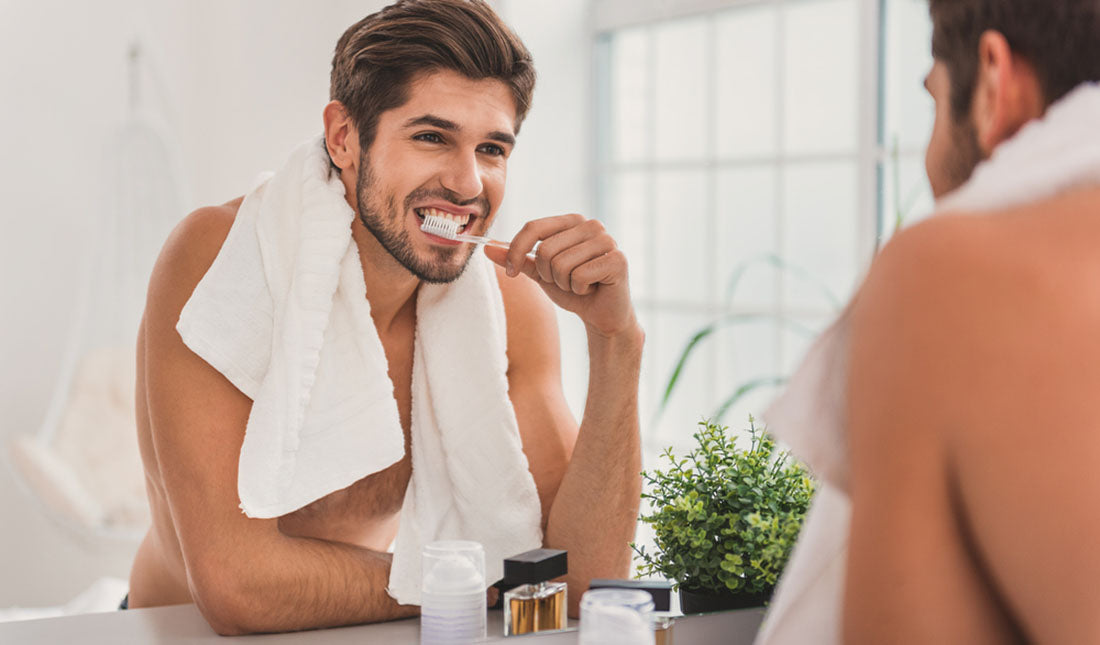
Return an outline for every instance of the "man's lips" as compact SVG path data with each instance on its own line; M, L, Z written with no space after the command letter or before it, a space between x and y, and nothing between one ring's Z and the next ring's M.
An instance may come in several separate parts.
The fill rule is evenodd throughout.
M482 215L481 208L475 204L464 206L459 206L446 202L429 202L412 205L412 209L419 214L431 214L449 219L453 219L463 222L478 217Z

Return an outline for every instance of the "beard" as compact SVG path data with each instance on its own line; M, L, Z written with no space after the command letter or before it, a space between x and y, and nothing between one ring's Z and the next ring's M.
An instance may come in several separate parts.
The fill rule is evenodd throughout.
M474 246L465 244L453 247L432 246L422 253L417 253L409 233L404 224L406 214L415 202L435 198L442 199L461 206L481 202L483 207L481 212L487 215L489 211L487 199L483 196L468 200L461 200L453 192L443 188L436 190L417 188L405 198L402 207L398 209L397 198L394 194L383 195L364 150L360 158L360 171L356 181L356 199L360 221L394 259L418 279L424 282L438 284L453 282L462 275L473 254Z
M955 144L951 154L944 161L943 169L944 179L948 186L947 192L954 191L968 181L976 167L984 159L978 139L977 128L969 118L958 122L953 122L951 130L951 139Z

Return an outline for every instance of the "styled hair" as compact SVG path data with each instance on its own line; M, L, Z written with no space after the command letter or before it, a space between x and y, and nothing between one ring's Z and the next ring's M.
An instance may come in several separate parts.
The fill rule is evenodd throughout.
M535 72L531 55L521 41L484 0L400 0L350 26L339 39L334 53L330 81L330 98L344 105L357 129L362 150L366 150L373 143L380 114L407 103L410 84L421 74L450 69L474 80L498 79L509 87L515 103L517 132L529 109L535 83Z
M944 63L950 76L952 113L956 121L966 119L971 109L979 69L978 42L985 31L994 30L1003 35L1014 53L1025 58L1035 69L1046 106L1057 101L1083 82L1100 80L1100 0L930 0L930 12L933 24L932 55Z

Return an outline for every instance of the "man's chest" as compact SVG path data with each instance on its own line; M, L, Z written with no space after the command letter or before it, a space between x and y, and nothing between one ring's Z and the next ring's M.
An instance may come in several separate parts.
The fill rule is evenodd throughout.
M349 487L332 493L298 510L279 518L279 528L285 534L300 537L309 537L353 544L381 551L391 543L396 533L398 519L411 473L411 459L407 453L398 463L364 478Z

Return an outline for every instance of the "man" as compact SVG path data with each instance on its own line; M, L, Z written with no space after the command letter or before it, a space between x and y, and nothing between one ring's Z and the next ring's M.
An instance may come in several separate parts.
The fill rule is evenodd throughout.
M404 436L405 456L395 464L290 513L269 520L245 517L238 506L238 463L254 401L184 343L176 327L182 312L225 244L243 200L192 212L169 238L154 271L138 345L138 426L154 522L138 552L131 576L130 607L193 602L220 634L285 631L415 616L418 607L399 604L387 594L393 544L411 470L436 466L413 463L409 455L416 398L429 395L414 389L414 348L420 332L417 292L456 280L478 260L472 244L457 244L419 231L424 210L466 221L467 233L486 234L502 200L508 158L529 104L534 81L530 57L520 41L481 0L403 0L351 26L337 44L332 73L332 101L324 109L324 148L354 214L350 231L374 328L381 343ZM545 546L569 550L571 612L591 577L626 577L641 485L636 397L643 336L630 301L625 258L599 223L574 214L530 221L506 249L485 248L494 264L507 324L506 384L527 463L535 486ZM579 429L564 401L560 381L558 339L552 303L578 315L587 327L590 364L588 400Z
M941 215L902 232L881 252L848 312L816 346L769 418L826 480L760 643L806 642L907 643L1100 642L1100 597L1095 582L1100 573L1100 520L1098 462L1100 458L1100 345L1096 341L1100 320L1100 255L1100 74L1100 1L1084 0L931 0L934 65L925 82L936 103L936 119L925 162ZM789 424L821 412L816 437Z

